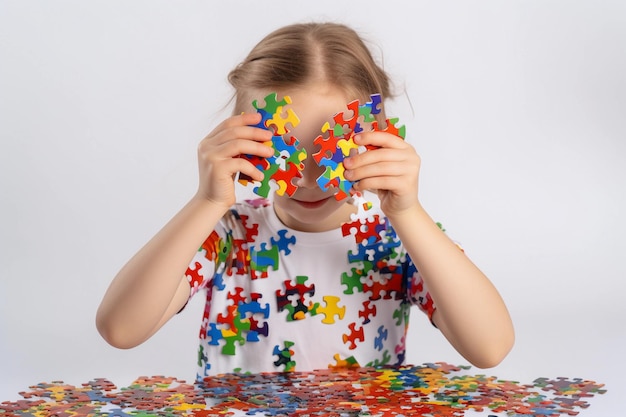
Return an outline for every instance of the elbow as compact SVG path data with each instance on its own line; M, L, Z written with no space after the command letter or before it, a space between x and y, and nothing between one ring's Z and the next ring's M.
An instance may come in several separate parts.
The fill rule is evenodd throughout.
M467 358L473 366L482 369L492 368L500 364L506 357L514 346L515 337L513 331L509 331L507 335L502 335L499 340L495 340L486 346L483 346L478 353L471 358Z
M129 334L119 327L113 323L109 319L99 312L96 316L96 328L103 339L110 345L119 349L130 349L135 347L142 342L137 342L136 338L129 337Z
M506 356L506 353L502 354L483 355L483 357L477 358L470 360L470 363L477 368L482 369L487 369L495 367L501 363Z

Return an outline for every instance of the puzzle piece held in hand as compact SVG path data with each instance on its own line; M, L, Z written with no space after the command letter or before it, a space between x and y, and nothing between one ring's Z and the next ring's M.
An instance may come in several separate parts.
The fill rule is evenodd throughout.
M348 111L337 113L333 118L334 124L326 123L322 128L322 134L314 139L314 144L320 147L319 151L313 154L314 159L320 167L325 167L324 173L318 177L317 182L322 189L337 188L335 199L341 200L353 194L353 182L346 179L344 173L343 160L355 152L359 153L377 148L373 146L361 147L354 142L354 136L359 133L365 131L368 126L370 131L381 131L390 133L401 138L405 137L405 126L397 126L398 118L387 119L384 128L380 127L376 117L381 111L382 98L378 93L370 96L370 101L360 104L358 100L354 100L347 105Z
M244 174L240 174L238 182L247 186L250 182L259 184L252 190L258 195L267 198L272 188L271 181L277 185L277 194L282 195L286 193L290 196L294 194L297 188L292 180L302 177L301 171L304 167L303 162L306 158L306 150L302 148L298 149L298 142L296 138L288 134L291 128L295 127L301 122L293 110L284 108L292 102L289 96L284 96L282 100L278 100L276 93L271 93L264 98L265 104L261 108L257 100L252 101L253 106L261 116L261 121L255 127L272 131L274 135L271 140L263 143L274 150L274 155L268 158L262 158L255 155L249 155L245 154L241 156L263 172L264 177L260 184Z

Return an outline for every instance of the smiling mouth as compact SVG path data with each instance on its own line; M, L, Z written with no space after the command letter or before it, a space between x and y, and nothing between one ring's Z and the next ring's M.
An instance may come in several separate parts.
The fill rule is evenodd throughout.
M299 205L305 208L309 208L311 209L320 207L326 203L331 197L328 197L323 199L315 201L306 201L298 200L294 199L293 201L297 203Z

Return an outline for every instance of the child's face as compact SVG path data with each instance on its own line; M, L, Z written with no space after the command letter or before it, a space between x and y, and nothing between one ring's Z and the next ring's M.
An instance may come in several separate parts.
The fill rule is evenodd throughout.
M333 115L347 109L346 105L354 99L335 86L325 83L317 83L303 88L291 89L278 92L279 96L286 95L290 96L292 100L290 106L299 117L300 123L288 133L294 135L307 152L307 158L304 162L303 177L295 180L298 187L297 191L290 197L286 194L281 196L275 194L274 201L275 211L282 222L292 229L311 232L320 232L340 227L341 223L350 220L350 214L356 211L354 207L345 200L337 201L334 197L336 189L322 190L315 180L324 173L324 169L318 166L312 155L319 150L319 146L313 144L314 139L322 133L321 128L324 123L332 120Z

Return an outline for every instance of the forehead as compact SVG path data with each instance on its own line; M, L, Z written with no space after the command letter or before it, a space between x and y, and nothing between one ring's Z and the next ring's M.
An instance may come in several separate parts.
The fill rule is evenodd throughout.
M317 115L322 115L325 117L331 117L338 112L345 111L349 102L356 98L342 89L331 84L322 83L303 87L289 88L265 89L252 91L243 98L239 104L236 113L245 112L255 112L256 109L252 102L256 101L256 107L263 109L274 109L288 95L290 103L285 106L285 109L291 109L296 112L302 120L302 116L313 117ZM276 99L270 98L266 103L266 97L272 94L276 94Z
M285 93L290 97L292 102L290 106L300 118L302 123L306 124L308 118L312 121L323 119L328 120L336 113L347 110L347 105L351 98L343 91L336 89L325 87L326 88L299 90L292 91Z

